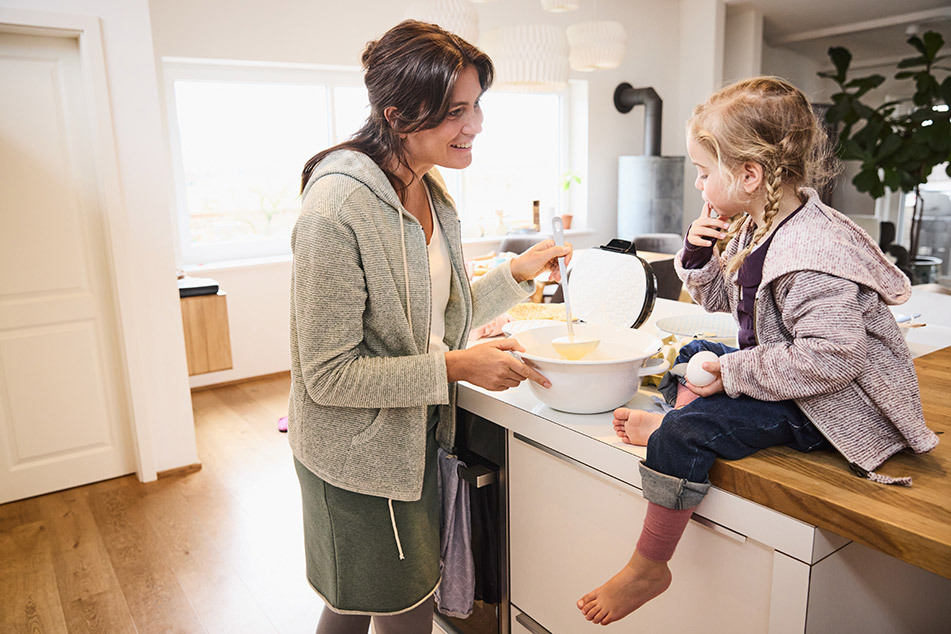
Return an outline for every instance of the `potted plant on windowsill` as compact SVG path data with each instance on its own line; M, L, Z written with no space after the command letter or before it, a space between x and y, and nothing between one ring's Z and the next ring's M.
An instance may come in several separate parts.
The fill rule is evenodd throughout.
M886 80L878 74L852 79L848 77L852 54L844 47L831 47L828 52L836 72L819 72L819 76L833 80L840 90L831 96L833 104L826 113L826 120L834 126L843 125L838 136L837 152L840 159L860 161L860 168L852 182L858 190L878 199L884 195L886 187L893 191L915 192L915 204L911 223L909 251L913 283L927 281L927 272L936 270L940 260L917 255L924 206L920 189L936 166L951 160L951 125L948 107L951 102L951 76L947 76L950 54L940 54L945 41L939 33L928 31L921 37L914 35L906 40L917 51L917 55L898 61L895 79L914 81L915 91L911 99L889 101L874 107L862 99ZM951 162L945 170L951 177Z
M568 170L561 174L559 181L563 192L563 211L561 215L563 220L564 228L567 229L571 228L573 216L568 205L570 198L570 190L573 185L579 185L582 181L581 175L573 170Z

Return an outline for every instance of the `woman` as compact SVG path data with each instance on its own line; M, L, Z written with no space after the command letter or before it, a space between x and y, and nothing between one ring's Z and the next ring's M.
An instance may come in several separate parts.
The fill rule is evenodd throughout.
M526 297L534 288L533 278L546 270L557 272L557 257L570 256L570 250L547 241L485 275L470 288L465 273L458 216L434 165L459 169L470 165L473 139L481 130L480 97L493 81L493 63L474 46L434 25L406 20L367 46L362 58L371 108L367 122L349 141L315 155L306 165L302 177L303 209L292 236L294 257L291 308L292 381L289 437L302 490L308 580L329 606L320 619L317 633L366 632L372 616L377 634L432 631L432 595L439 582L439 515L435 458L438 444L449 450L454 444L455 382L463 379L491 390L504 390L527 378L548 386L548 381L506 351L519 349L514 341L500 341L464 348L471 325L484 323Z

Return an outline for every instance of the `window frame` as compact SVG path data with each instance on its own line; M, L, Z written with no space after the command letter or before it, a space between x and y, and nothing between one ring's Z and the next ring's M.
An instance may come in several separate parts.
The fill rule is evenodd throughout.
M273 237L245 242L225 242L201 245L191 245L189 228L190 216L186 198L185 177L176 99L175 83L179 81L189 81L319 86L325 88L327 115L327 134L331 145L341 142L336 133L336 110L334 90L339 87L364 87L362 72L359 67L341 66L164 57L162 61L164 80L166 112L172 164L174 217L176 222L175 241L176 259L182 266L219 265L230 262L290 257L290 242L282 237Z
M570 170L582 176L582 181L571 186L567 192L556 186L557 195L555 200L542 200L542 221L546 219L546 207L553 207L555 214L573 213L572 231L587 230L588 118L588 82L584 80L570 80L566 87L557 91L546 91L542 94L553 94L558 97L559 142L558 147L558 177ZM466 221L468 215L460 212L460 219L463 224L463 244L485 244L501 241L505 236L487 232L479 237L466 237ZM471 167L458 171L458 196L457 205L462 208L466 200L467 179L466 174ZM518 91L490 88L490 92L518 94ZM540 233L550 233L550 227L540 226ZM466 209L474 216L479 215L476 211ZM526 210L531 201L526 201Z
M162 62L165 107L172 165L172 213L176 226L174 233L176 261L184 268L191 269L203 266L214 267L290 258L290 242L280 236L245 242L225 242L193 246L190 240L190 216L186 198L185 176L177 109L175 83L181 81L310 85L326 88L327 133L331 146L344 140L337 137L335 92L336 87L364 87L362 69L354 66L163 57ZM570 169L583 176L582 183L573 185L567 193L559 188L555 201L542 201L544 219L546 207L553 206L558 214L570 211L574 216L572 230L587 229L588 119L588 81L571 79L567 87L554 93L558 96L559 139L558 176ZM480 237L463 238L465 244L485 243L502 240L503 236L486 233ZM459 207L464 208L466 197L466 179L463 171L459 177ZM543 226L539 230L545 234L548 228Z

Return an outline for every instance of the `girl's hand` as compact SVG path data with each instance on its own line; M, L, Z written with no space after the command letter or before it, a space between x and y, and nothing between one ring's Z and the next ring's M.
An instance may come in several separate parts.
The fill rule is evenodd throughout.
M562 247L555 246L554 240L548 239L535 245L510 261L510 265L512 276L518 283L532 279L548 269L549 273L549 280L560 281L560 276L557 258L564 257L566 266L571 258L572 248L569 243Z
M685 386L694 393L702 397L708 396L724 391L721 372L721 366L719 361L707 361L702 364L702 368L715 376L714 381L707 385L702 387L698 387L687 381Z
M692 223L687 235L687 241L694 246L703 247L711 247L716 241L726 237L725 231L730 227L730 221L716 216L715 212L710 204L705 202L701 212L699 218Z
M445 354L447 373L447 377L450 382L464 380L489 390L500 391L516 386L525 379L530 379L546 388L550 387L550 382L535 370L507 351L512 350L522 352L526 351L513 339L505 339L476 345L466 349L450 351Z

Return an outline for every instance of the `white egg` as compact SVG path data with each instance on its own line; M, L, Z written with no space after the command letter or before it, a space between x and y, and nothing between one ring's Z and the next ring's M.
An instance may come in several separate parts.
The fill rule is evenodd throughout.
M714 381L717 376L703 369L702 365L704 362L717 361L717 355L710 351L704 350L694 354L690 359L685 374L686 379L695 386L702 387L708 385Z

